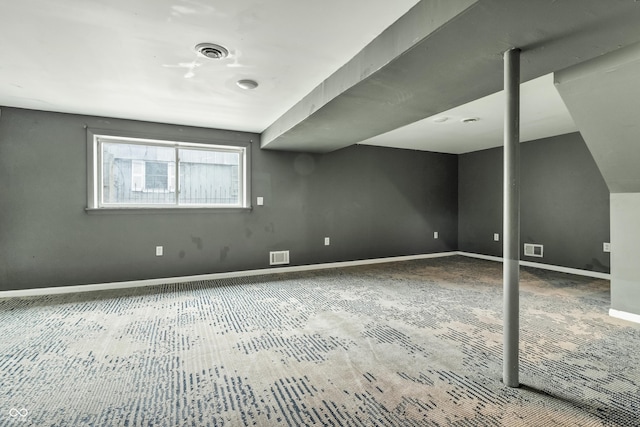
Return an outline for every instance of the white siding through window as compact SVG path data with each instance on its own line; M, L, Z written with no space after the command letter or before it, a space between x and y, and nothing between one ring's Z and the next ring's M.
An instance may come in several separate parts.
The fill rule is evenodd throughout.
M132 191L143 191L145 188L145 162L140 160L131 160L132 182L132 186L131 184Z

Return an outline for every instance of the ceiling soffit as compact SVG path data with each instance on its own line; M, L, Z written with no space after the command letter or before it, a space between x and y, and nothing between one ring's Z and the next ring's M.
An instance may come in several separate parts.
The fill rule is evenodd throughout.
M475 2L447 2L423 0L376 39L348 63L325 81L263 132L261 147L270 149L316 152L327 152L342 148L496 92L502 89L502 53L512 47L522 48L521 65L522 82L589 60L640 40L637 24L640 20L640 3L621 0L603 2L599 1L571 0L560 2L533 2L525 0L482 0ZM385 64L371 72L369 64ZM386 45L396 47L382 52L378 47ZM420 39L412 38L421 31L426 34Z

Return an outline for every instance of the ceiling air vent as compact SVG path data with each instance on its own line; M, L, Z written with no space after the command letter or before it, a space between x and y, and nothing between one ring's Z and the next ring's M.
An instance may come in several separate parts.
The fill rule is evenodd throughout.
M224 47L216 44L210 43L201 43L195 46L195 50L201 55L211 59L224 59L229 55L229 51Z

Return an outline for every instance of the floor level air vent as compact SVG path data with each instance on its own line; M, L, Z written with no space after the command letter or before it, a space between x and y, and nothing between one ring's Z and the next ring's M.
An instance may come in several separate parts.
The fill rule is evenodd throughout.
M543 245L537 244L531 244L525 243L524 246L524 256L539 257L543 257Z
M289 264L289 251L274 251L270 252L270 265L274 265Z

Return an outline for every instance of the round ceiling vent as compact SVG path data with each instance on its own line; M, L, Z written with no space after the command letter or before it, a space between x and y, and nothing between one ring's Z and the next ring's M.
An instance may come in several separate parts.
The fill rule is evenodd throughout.
M224 47L216 44L210 43L201 43L195 46L195 50L202 55L208 58L213 59L224 59L229 55L229 51Z
M237 85L241 88L247 90L251 90L255 89L260 85L255 80L245 79L236 82Z

